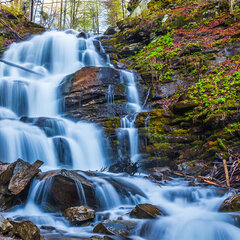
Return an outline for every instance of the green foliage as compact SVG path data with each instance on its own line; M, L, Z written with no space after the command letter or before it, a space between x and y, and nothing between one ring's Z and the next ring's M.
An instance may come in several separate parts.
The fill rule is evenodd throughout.
M240 71L236 71L231 75L226 75L226 72L229 66L219 67L212 70L212 73L199 80L195 85L188 90L191 99L195 100L199 103L201 107L201 111L204 111L204 109L208 109L208 114L215 113L222 113L230 111L240 105L240 97L239 99L240 91Z
M123 17L122 1L120 0L109 0L105 2L105 4L108 10L107 12L107 16L106 23L111 25L116 26L117 22L120 21Z

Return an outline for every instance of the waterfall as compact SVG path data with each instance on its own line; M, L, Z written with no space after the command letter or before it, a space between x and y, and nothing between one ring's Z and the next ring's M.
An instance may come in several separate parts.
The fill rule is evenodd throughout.
M92 38L85 39L81 38L77 38L76 34L68 34L61 32L47 32L20 43L13 43L3 55L3 59L43 74L42 77L32 73L1 63L0 64L0 144L1 161L5 162L13 162L20 157L31 163L38 159L44 161L44 168L49 169L61 167L85 169L100 169L107 164L107 158L102 143L103 133L96 125L82 122L75 123L65 119L60 116L60 99L58 99L58 87L62 80L65 76L78 70L84 66L101 66L105 64L100 56L97 52L93 43L94 39Z

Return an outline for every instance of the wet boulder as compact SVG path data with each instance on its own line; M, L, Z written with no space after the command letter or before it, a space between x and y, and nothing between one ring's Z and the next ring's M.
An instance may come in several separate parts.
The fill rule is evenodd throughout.
M63 211L68 208L83 206L87 206L93 209L101 209L106 207L106 204L112 204L115 200L110 198L111 194L116 194L118 198L121 202L126 202L126 199L134 204L133 196L139 195L137 196L147 197L141 188L120 177L119 178L115 178L101 172L92 172L64 170L59 170L40 174L39 178L40 178L38 197L36 201L41 207L47 211L55 212L58 211ZM114 192L109 191L110 184Z
M13 194L16 195L23 191L27 185L29 185L31 181L40 171L39 169L40 167L43 163L42 161L38 160L32 164L32 165L20 159L18 159L15 166L13 171L13 175L12 175L8 186L8 190Z
M88 34L84 32L80 32L77 36L78 38L82 38L87 39L88 38Z
M99 233L111 235L125 237L129 236L131 231L135 228L137 224L136 223L132 221L120 220L106 220L102 222L98 224L97 224L93 230L94 233Z
M13 221L9 219L5 219L4 217L0 215L0 237L2 239L1 235L5 237L6 237L6 239L13 239L32 240L38 240L43 239L40 234L40 231L38 227L30 221L26 220L28 221L17 222L19 221ZM12 238L7 238L9 237L11 237Z
M0 210L2 211L6 210L14 205L18 203L24 202L26 200L29 188L30 185L34 177L40 172L39 168L43 163L42 161L38 160L32 164L32 165L26 162L21 159L18 159L17 161L7 166L4 171L1 172L0 177L1 186L0 187Z
M81 206L79 207L73 207L65 209L65 210L63 213L63 215L71 224L76 225L80 225L87 222L93 221L95 216L95 211L92 209L86 206Z
M224 212L231 212L240 211L240 194L236 194L226 199L221 205L219 209L219 211Z
M134 209L130 212L130 216L135 218L148 219L153 219L159 217L157 216L161 216L165 215L159 208L153 205L149 204L137 204Z
M21 237L22 240L40 240L41 238L40 231L38 227L30 221L24 221L20 222L14 221L10 221L13 227L11 231L15 236Z
M76 171L60 170L62 171L51 171L40 175L40 183L43 184L42 190L39 194L39 198L35 201L45 210L54 212L59 211L63 211L68 208L77 206L84 205L84 198L85 197L87 203L89 207L95 208L99 207L95 196L94 185L84 177L79 175ZM79 189L80 187L84 193L84 197L80 194ZM44 190L47 189L47 191Z

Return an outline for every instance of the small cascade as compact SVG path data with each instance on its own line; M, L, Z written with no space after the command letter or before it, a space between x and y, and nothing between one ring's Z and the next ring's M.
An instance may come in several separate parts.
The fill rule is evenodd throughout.
M146 146L148 143L148 138L150 135L150 115L148 115L145 120L144 122L146 134L146 137L144 138L145 144Z
M141 108L139 96L136 84L135 77L134 73L128 71L122 70L121 69L121 74L122 80L127 86L127 95L128 101L127 103L128 115L122 118L121 121L121 129L119 129L118 134L119 141L123 141L124 136L127 134L129 140L130 150L130 158L132 162L137 162L139 158L138 143L138 131L134 124L136 116L137 113L141 111Z
M108 104L113 104L114 102L114 86L111 84L109 84L108 87L106 95L107 95L107 100Z
M52 178L48 178L42 181L38 182L35 179L35 184L32 184L32 190L30 191L30 195L28 199L28 203L25 208L29 207L28 206L28 204L33 205L36 203L37 203L37 211L42 211L42 209L49 210L51 211L51 209L47 209L49 197L50 197L50 191L52 184Z
M82 185L80 181L75 180L75 182L74 180L76 186L79 199L79 205L83 205L86 206L88 205L86 199L84 190Z
M29 125L19 121L15 120L4 119L0 121L0 151L1 159L7 162L13 163L12 162L16 161L19 157L30 163L32 163L38 159L40 159L48 164L49 167L57 167L57 162L54 151L53 143L38 127Z
M98 199L102 208L104 209L108 209L121 205L121 201L119 196L115 188L109 183L105 179L97 178L96 180L95 178L96 190L96 194L98 197Z

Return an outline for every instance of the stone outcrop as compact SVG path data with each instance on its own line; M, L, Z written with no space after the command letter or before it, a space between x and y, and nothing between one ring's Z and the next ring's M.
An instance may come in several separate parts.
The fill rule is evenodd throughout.
M13 163L8 165L9 166L4 165L4 168L0 174L0 180L1 184L0 189L0 208L2 211L7 209L18 203L20 204L20 203L25 201L27 196L30 184L34 177L40 172L39 168L43 163L42 161L38 160L32 164L32 165L20 159L17 160L17 161Z
M100 122L105 119L109 117L118 117L126 114L125 107L126 98L125 93L125 88L124 84L121 79L121 73L117 70L113 68L109 67L85 67L75 73L65 78L63 82L61 87L61 91L64 96L65 100L65 112L67 112L67 116L72 117L76 119L84 119L92 121ZM115 103L111 104L108 104L109 101L113 101L113 98Z

